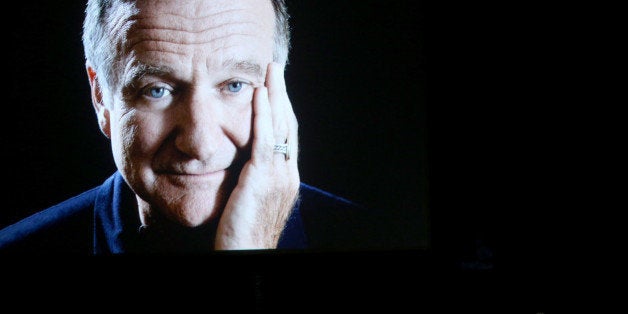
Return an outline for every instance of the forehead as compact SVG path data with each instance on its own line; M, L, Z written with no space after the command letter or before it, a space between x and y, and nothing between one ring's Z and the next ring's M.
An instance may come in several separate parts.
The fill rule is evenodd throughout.
M195 62L218 65L224 63L225 59L233 59L272 58L272 51L274 44L274 28L275 16L271 2L258 0L228 1L215 0L211 1L156 1L136 1L137 13L130 20L125 46L126 54L132 57L159 63L172 61L188 63Z
M274 16L271 2L268 0L241 0L237 1L213 0L163 0L159 1L151 0L141 0L136 2L137 14L138 20L152 20L156 21L160 20L172 27L178 29L192 31L200 31L205 30L209 27L216 26L223 24L252 21L258 24L272 24Z

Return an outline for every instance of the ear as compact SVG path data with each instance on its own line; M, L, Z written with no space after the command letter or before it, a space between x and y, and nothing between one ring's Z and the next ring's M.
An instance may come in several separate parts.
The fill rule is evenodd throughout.
M105 136L109 138L111 137L110 128L110 114L109 110L105 105L103 101L102 88L100 84L95 70L88 64L86 64L86 69L90 84L91 92L92 103L96 113L100 129Z

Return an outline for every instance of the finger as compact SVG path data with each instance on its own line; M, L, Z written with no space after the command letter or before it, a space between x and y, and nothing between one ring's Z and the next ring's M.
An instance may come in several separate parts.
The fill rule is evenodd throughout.
M268 75L267 82L270 82L269 87L269 98L272 104L275 102L281 106L283 113L286 118L286 122L289 121L290 115L293 114L292 109L289 98L287 92L284 75L284 67L280 64L273 62L268 65Z
M263 162L272 160L274 139L273 134L273 125L271 109L268 94L268 89L265 87L259 87L255 89L253 101L253 137L251 157L252 162Z
M288 96L287 91L284 74L284 66L274 62L269 65L271 88L269 88L269 97L271 102L276 102L282 106L283 117L285 125L287 129L286 137L290 146L290 159L294 167L296 167L296 162L298 155L298 125L296 117L294 113L293 108Z
M268 66L267 71L266 82L266 86L269 87L269 96L272 102L274 100L280 100L278 99L285 96L287 97L286 87L284 77L284 68L282 65L275 62L271 62Z
M267 68L266 85L268 88L269 101L271 105L273 124L274 136L277 144L283 144L288 139L289 127L286 111L288 99L285 87L285 82L283 76L283 67L277 63L271 62Z

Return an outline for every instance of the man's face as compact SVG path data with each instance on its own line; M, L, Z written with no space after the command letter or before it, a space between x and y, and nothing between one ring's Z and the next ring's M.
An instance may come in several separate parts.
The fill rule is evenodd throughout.
M219 215L235 185L242 163L249 156L252 127L252 100L254 87L263 86L267 64L272 61L273 50L274 14L270 1L240 1L138 1L139 14L133 20L127 38L127 48L123 62L122 86L114 92L114 104L109 113L112 148L116 164L132 188L138 195L141 208L146 206L188 226L199 225Z

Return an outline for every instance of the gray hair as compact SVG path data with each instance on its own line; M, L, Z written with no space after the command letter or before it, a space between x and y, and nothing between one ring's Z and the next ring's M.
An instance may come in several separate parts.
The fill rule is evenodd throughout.
M120 71L116 71L123 56L124 48L124 39L130 27L130 23L125 23L132 16L138 13L133 0L88 0L85 12L82 37L86 62L90 64L100 76L99 82L107 87L116 86L120 81ZM284 0L271 0L275 14L275 24L273 61L283 64L287 64L290 47L290 37L289 14ZM103 92L107 92L108 88L104 88ZM107 97L112 95L102 95Z

